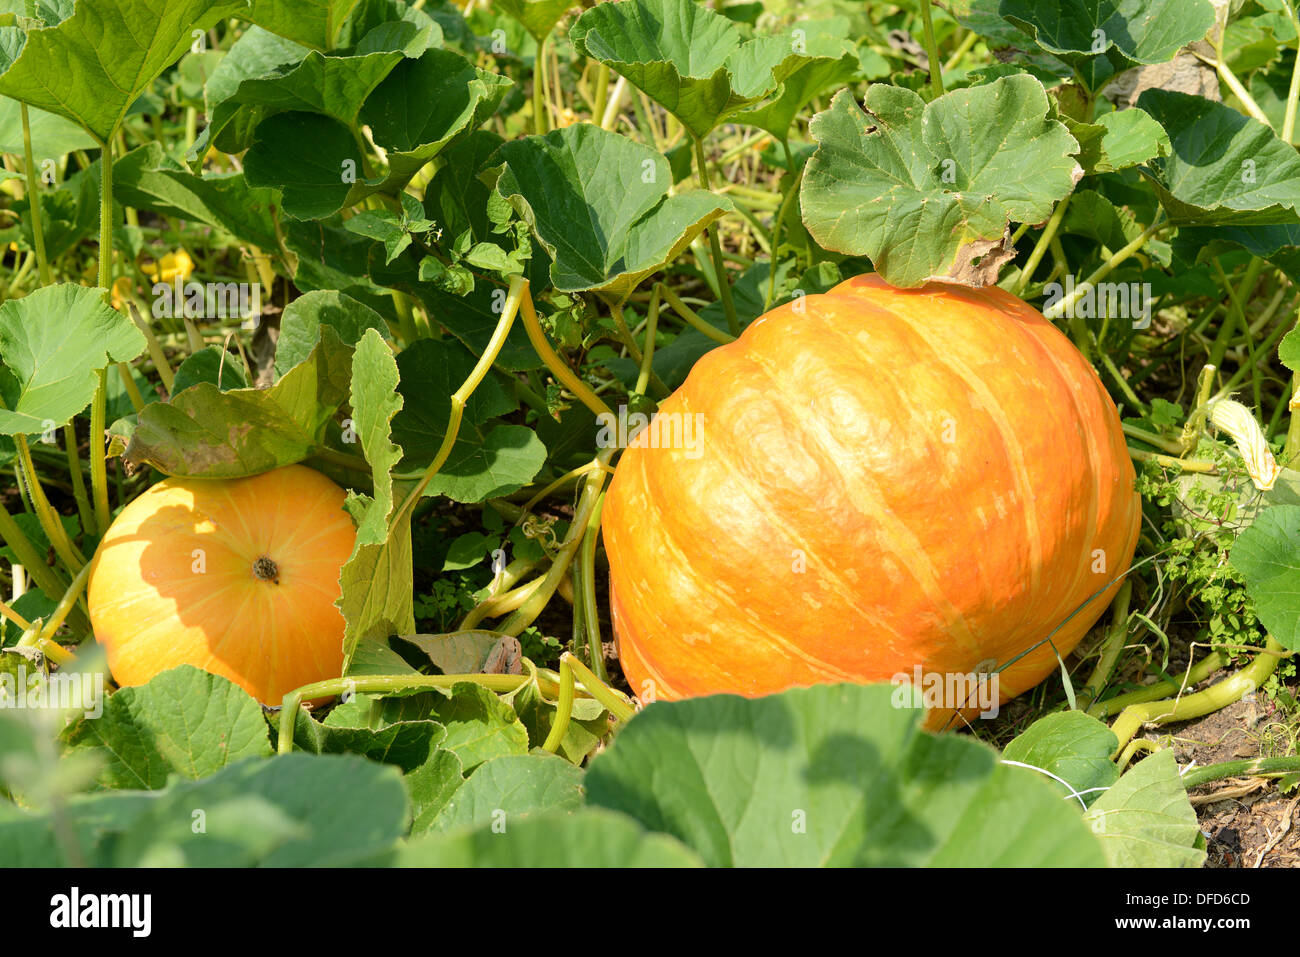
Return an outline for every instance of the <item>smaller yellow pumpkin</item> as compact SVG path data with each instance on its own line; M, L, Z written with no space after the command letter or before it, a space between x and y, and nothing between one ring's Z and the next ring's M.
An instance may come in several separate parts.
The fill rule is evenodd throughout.
M277 706L285 693L303 685L339 676L343 665L344 618L335 603L341 593L339 575L355 544L355 527L343 508L345 492L322 474L297 465L246 478L231 480L167 478L124 507L101 542L90 574L88 602L95 638L106 649L109 667L118 685L141 685L160 672L186 663L232 680L264 704Z

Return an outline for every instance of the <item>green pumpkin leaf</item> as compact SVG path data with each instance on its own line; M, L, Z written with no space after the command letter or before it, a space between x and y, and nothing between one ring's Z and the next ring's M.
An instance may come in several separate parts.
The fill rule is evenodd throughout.
M1230 561L1245 580L1248 594L1254 603L1256 615L1272 637L1289 650L1300 651L1300 505L1278 505L1260 512L1250 526L1240 533L1231 551Z
M886 685L836 685L796 689L754 700L725 695L650 705L622 727L611 746L593 759L587 773L588 803L628 813L649 829L674 835L697 851L710 866L1098 866L1103 852L1074 808L1040 774L999 763L995 751L966 737L921 733L919 710L894 704L899 690Z
M348 394L353 351L329 328L308 358L290 370L270 389L245 388L222 391L209 382L201 382L173 396L169 402L146 405L122 458L134 466L149 465L169 475L220 478L244 477L302 461L322 446L326 427Z
M221 391L248 388L240 358L218 345L210 345L195 352L185 359L176 370L173 386L175 393L179 393L201 382L209 383Z
M245 155L245 176L250 186L280 188L285 214L300 220L323 219L354 203L373 190L363 175L363 158L351 130L334 119L315 113L294 112L277 114L258 125L254 142Z
M385 642L390 635L412 633L415 629L411 581L413 563L409 513L399 521L390 524L386 540L377 544L359 544L342 570L340 579L342 594L338 604L346 622L344 644L344 674L350 674L354 658L361 659L360 648ZM371 500L366 496L355 495L350 498L350 510L365 516Z
M413 818L411 834L424 834L465 781L460 760L454 752L439 749L434 751L429 760L403 777L411 801Z
M391 349L377 330L372 328L367 330L358 343L353 363L351 395L354 429L366 459L371 464L374 492L373 499L358 527L358 544L381 544L388 539L388 524L397 502L391 472L402 456L402 451L390 438L391 423L404 404L398 390L399 376L398 367Z
M1078 160L1086 175L1118 171L1144 163L1158 156L1168 155L1170 148L1169 138L1163 127L1141 109L1134 107L1101 115L1092 123L1080 123L1063 116L1062 120L1071 134L1080 144Z
M312 50L298 63L280 66L270 74L243 79L231 94L216 104L204 135L192 152L201 157L209 143L228 153L239 153L253 142L255 127L268 118L285 112L305 112L327 116L348 127L355 125L362 106L368 96L404 57L400 51L386 51L357 56L326 56ZM299 158L310 153L310 144L302 143L293 150Z
M606 64L678 118L694 137L701 139L724 120L769 95L808 57L797 52L791 37L764 36L746 40L736 23L691 0L623 0L597 5L580 16L569 32L578 53Z
M1092 805L1083 818L1099 838L1110 867L1200 867L1206 859L1205 848L1196 844L1200 834L1197 817L1179 777L1177 765L1172 750L1165 749L1142 760L1127 772Z
M1279 361L1294 373L1300 374L1300 329L1294 329L1283 337L1279 345L1278 351Z
M956 90L927 103L907 89L876 84L868 87L864 114L847 90L836 94L828 110L814 117L810 128L819 148L808 162L800 193L804 222L814 239L828 250L869 257L882 278L897 287L913 287L934 279L980 286L995 281L1000 267L1014 254L1005 242L1010 222L1037 223L1047 219L1055 203L1069 194L1082 172L1073 157L1079 146L1060 122L1050 118L1047 95L1039 81L1024 75L1003 78L986 85Z
M578 0L498 0L495 6L520 22L539 45L547 37L569 9L579 5Z
M732 209L730 202L701 190L667 196L673 181L667 160L658 152L590 124L581 124L504 144L499 152L505 164L496 189L524 218L554 260L550 273L556 289L564 292L592 290L618 302L626 298L642 280L674 259L710 224Z
M400 636L402 640L415 646L428 656L430 662L444 674L468 674L481 673L493 648L499 643L503 636L495 632L479 629L472 629L453 633L432 635L420 634Z
M1036 721L1007 745L1003 752L1002 760L1031 766L1062 780L1043 775L1068 797L1078 794L1086 804L1091 804L1119 778L1119 770L1110 757L1119 745L1116 737L1104 723L1080 711L1066 711L1044 716Z
M422 167L491 118L513 84L508 78L479 69L463 57L448 50L429 50L417 59L403 60L378 87L364 104L360 120L370 127L376 143L387 151L390 172L380 187L387 192L398 192Z
M161 789L174 774L194 781L247 757L269 757L272 751L260 704L230 680L184 665L159 674L143 686L122 688L103 701L103 715L82 715L64 729L59 738L68 750L89 750L103 757L103 766L96 782L105 789Z
M98 0L76 4L73 14L54 26L28 31L19 51L0 43L0 94L80 123L100 144L110 139L135 101L167 67L176 61L193 43L193 30L203 30L243 9L245 0ZM17 54L12 60L6 50Z
M1187 44L1203 39L1214 23L1214 9L1209 0L1001 0L996 12L1036 42L1039 47L1074 67L1078 76L1096 91L1113 75L1136 64L1163 63L1171 59Z
M195 175L167 156L160 143L151 143L131 151L115 161L113 168L113 196L123 205L209 225L223 230L238 239L268 250L274 250L279 246L272 211L279 201L273 188L251 188L242 172Z
M785 77L778 96L759 107L738 113L734 121L755 126L782 140L786 139L797 115L822 92L844 86L860 69L858 53L849 39L850 27L848 17L835 17L822 20L799 20L794 29L795 51L807 55L807 59Z
M311 52L309 48L257 26L251 26L244 30L229 48L206 81L204 88L206 112L210 117L222 102L235 95L239 87L245 80L271 76L291 68L302 60ZM201 156L192 149L191 159ZM257 118L249 114L246 119L253 120Z
M440 747L456 753L467 774L490 758L526 754L528 747L528 734L511 706L480 685L470 682L458 682L452 686L450 698L434 699L430 717L446 726L447 734Z
M503 834L489 825L475 831L423 836L402 844L387 862L400 867L611 867L699 867L702 863L690 849L668 835L648 832L627 816L603 810L586 808L570 814L550 814L527 818L509 826Z
M1278 266L1293 282L1300 281L1300 224L1287 224L1235 226L1226 224L1209 227L1181 227L1172 243L1175 254L1196 265L1233 250L1243 249ZM1293 332L1283 339L1284 344Z
M335 708L323 723L318 722L301 709L295 717L294 746L314 754L360 754L373 761L395 765L405 771L414 770L428 761L446 735L446 729L436 721L424 720L397 721L370 728L350 714L346 719L336 718L343 708Z
M323 756L295 753L276 757L246 759L193 782L177 778L159 791L116 791L69 799L64 808L61 826L69 830L88 867L244 867L256 865L276 867L339 866L359 864L387 851L406 830L410 808L397 770L356 756ZM68 865L51 815L21 812L6 803L0 805L0 858L11 866Z
M295 299L286 306L280 320L280 333L277 343L274 366L277 376L282 376L295 366L307 359L320 341L322 327L327 326L333 329L343 344L355 347L368 330L375 329L382 338L388 338L388 329L382 317L364 304L339 291L310 291Z
M394 483L391 472L403 453L391 436L392 422L404 403L398 391L399 371L390 347L375 328L367 329L358 344L353 364L351 392L354 430L372 472L374 497L355 496L350 500L359 531L354 551L341 572L342 595L338 603L346 622L344 644L345 674L359 645L366 642L383 642L391 635L415 631L411 585L413 571L409 511L396 523L393 514L411 487L405 483ZM335 337L333 330L320 329L327 337Z
M240 11L240 16L277 35L320 51L327 51L333 48L348 17L357 6L360 0L251 0L247 8Z
M1152 88L1141 95L1137 104L1165 128L1171 143L1170 156L1155 158L1141 169L1150 182L1171 222L1181 225L1213 225L1292 224L1300 220L1300 160L1294 148L1282 142L1269 127L1225 105L1197 96Z
M440 813L429 822L428 830L447 831L482 827L508 829L527 816L541 813L576 809L582 802L582 770L562 758L543 753L497 757L483 762L454 793Z
M37 290L20 299L9 299L0 308L0 435L37 434L62 425L89 405L99 382L97 372L112 362L128 362L145 351L145 338L128 317L106 305L103 291L65 282Z
M97 145L94 139L75 123L63 117L32 107L28 112L29 125L33 154L38 166L43 160L56 159L76 150L92 149ZM21 111L21 103L15 99L0 96L0 152L11 153L21 157L24 152L24 146Z

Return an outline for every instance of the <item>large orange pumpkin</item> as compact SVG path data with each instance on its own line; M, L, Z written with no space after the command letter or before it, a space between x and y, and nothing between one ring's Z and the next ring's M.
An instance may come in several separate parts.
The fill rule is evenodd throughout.
M339 571L352 552L356 531L344 508L345 492L324 475L302 466L291 466L239 480L164 479L125 507L112 524L94 557L88 592L89 611L96 639L106 648L109 668L119 685L139 685L168 668L189 664L232 680L266 705L278 705L284 693L306 684L339 676L343 662L344 619L334 603L340 596Z
M976 290L940 284L900 291L868 275L773 310L752 324L737 341L706 354L660 410L662 428L644 430L624 453L609 490L603 525L610 565L613 622L624 672L643 701L725 692L756 696L810 683L886 681L921 670L924 683L997 669L1002 701L1035 685L1055 669L1105 609L1134 553L1141 509L1117 413L1091 366L1060 331L1029 305L998 288ZM944 724L958 703L935 696L927 726ZM1056 651L1045 644L1017 658L1050 634Z

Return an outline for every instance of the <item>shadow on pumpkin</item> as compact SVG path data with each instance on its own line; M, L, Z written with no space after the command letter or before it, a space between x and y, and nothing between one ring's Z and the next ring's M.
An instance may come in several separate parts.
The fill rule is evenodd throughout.
M131 601L111 610L114 677L121 683L142 684L151 673L187 663L230 679L267 705L277 705L284 693L309 682L339 675L342 665L342 616L311 582L293 578L293 562L272 567L258 561L266 553L256 545L260 529L212 525L219 520L173 504L160 508L141 522L135 533L118 537L110 550L102 550L95 560L105 566L128 561L135 567L109 569L109 581L143 585ZM337 632L326 652L323 643L303 639L327 629ZM287 633L294 639L291 647L285 647L287 622L302 622ZM284 552L297 536L277 548ZM306 611L302 603L314 597Z

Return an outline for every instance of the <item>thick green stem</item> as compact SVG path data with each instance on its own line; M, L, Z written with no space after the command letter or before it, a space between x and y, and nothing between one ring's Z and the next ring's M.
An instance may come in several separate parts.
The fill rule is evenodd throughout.
M1154 236L1162 230L1169 228L1169 224L1158 220L1145 229L1139 236L1115 253L1083 282L1076 286L1072 293L1044 311L1044 316L1050 320L1058 319L1072 312L1074 306L1080 298L1115 269L1139 250Z
M1295 467L1300 464L1300 371L1296 371L1291 378L1291 393L1289 403L1285 397L1280 402L1287 406L1290 416L1287 434L1280 462L1287 467ZM1293 335L1300 335L1300 311L1298 313Z
M722 331L704 320L678 297L669 287L661 283L656 285L664 301L689 325L714 341L724 345L734 341L736 337Z
M1188 417L1179 441L1180 450L1179 454L1185 455L1195 449L1199 441L1201 430L1205 420L1205 407L1213 392L1216 369L1214 365L1206 364L1198 374L1198 381L1196 402Z
M505 342L527 290L527 281L517 276L512 278L502 315L484 352L467 378L451 397L451 407L447 429L442 443L433 461L425 470L415 486L407 495L395 513L390 527L395 526L412 510L429 484L447 460L457 439L465 405L469 397L487 375Z
M980 37L976 30L968 30L957 47L950 56L942 69L950 71L957 68L962 57L971 50Z
M782 142L788 168L793 177L774 219L771 246L767 292L765 298L765 309L770 308L775 292L775 284L777 269L777 256L779 252L779 241L783 223L789 212L790 205L798 195L805 167L795 171L793 156L786 137Z
M555 717L550 731L542 746L546 752L555 753L567 732L571 719L575 688L574 673L570 664L562 658L560 664L560 685Z
M88 562L80 570L46 621L38 637L53 642L56 633L82 598L88 583L91 566ZM65 664L71 656L65 652L65 657L59 664ZM59 656L57 651L53 657Z
M488 598L471 609L457 627L458 632L476 629L485 618L496 617L515 611L525 603L544 583L544 577L538 577L530 582Z
M139 415L143 410L145 403L143 396L135 382L129 365L125 362L118 362L116 365L121 382L131 404L135 414Z
M94 517L88 496L80 462L76 432L74 423L69 423L64 429L65 449L73 492L82 528L90 532L95 526Z
M1029 256L1015 283L1014 288L1009 291L1020 297L1056 235L1071 198L1067 194L1057 205Z
M561 655L560 661L561 669L567 665L572 670L576 679L580 684L580 688L600 703L620 722L626 722L634 716L635 708L629 700L597 678L581 661L568 652Z
M604 488L607 472L601 467L589 473L573 519L565 539L553 558L552 565L540 586L496 631L516 637L534 622L552 596L566 574L586 531L591 515ZM606 466L617 450L613 446L600 450L595 461Z
M415 689L449 688L461 682L475 683L495 693L510 693L531 680L532 676L487 674L417 675L406 674L391 676L362 676L334 678L301 687L284 695L280 703L279 728L277 750L281 755L293 751L293 733L296 716L303 700L331 698L344 694L390 694ZM558 691L558 683L547 683L554 691ZM539 685L544 680L538 675Z
M1126 580L1117 595L1112 607L1112 622L1102 646L1097 665L1079 695L1080 699L1086 698L1081 705L1085 709L1098 698L1108 682L1125 645L1128 634L1128 614L1132 588L1131 581Z
M1220 367L1236 329L1240 328L1245 335L1249 345L1249 321L1245 318L1242 303L1243 297L1249 294L1262 268L1263 260L1254 257L1247 267L1240 295L1233 289L1216 256L1211 262L1226 293L1228 300L1228 306L1224 320L1212 346L1208 363L1216 367Z
M942 78L943 61L940 57L937 42L935 35L930 7L930 0L918 0L923 24L924 41L929 67L929 76L932 99L944 95L944 89Z
M1177 443L1165 439L1149 431L1127 423L1122 423L1122 430L1124 434L1161 449L1171 454L1177 455L1182 453L1182 447Z
M1294 0L1289 0L1286 4L1288 16L1297 35L1297 58L1293 67L1280 137L1284 142L1291 143L1294 132L1297 108L1297 103L1300 99L1300 19L1297 15Z
M639 367L643 365L644 356L625 320L622 307L619 303L611 303L610 308L611 316L614 320L619 340L627 350L630 357ZM660 399L667 397L671 391L658 375L651 370L647 376L648 384L653 385Z
M60 518L48 501L30 453L25 434L16 434L13 438L21 466L26 479L34 510L43 530L53 546L56 553L71 573L76 574L86 563L84 557L68 537Z
M1290 654L1270 635L1267 645L1248 666L1206 690L1176 698L1128 706L1119 716L1112 727L1119 743L1118 754L1135 734L1146 724L1161 724L1192 719L1220 710L1259 688L1275 670L1280 659Z
M707 230L719 296L727 319L729 329L733 336L739 335L740 327L723 258L716 220L706 228ZM694 141L698 176L701 187L707 191L712 189L707 167L707 161L702 139L697 137Z
M605 62L598 62L596 69L596 74L594 82L595 89L592 110L592 122L600 123L606 107L608 96L608 90L610 79L610 68Z
M1190 790L1221 779L1232 777L1279 775L1300 772L1300 755L1274 757L1261 757L1237 761L1218 763L1192 769L1181 774L1180 779L1185 789Z
M534 114L534 132L539 135L543 135L549 131L548 113L546 104L545 89L545 50L549 37L544 37L538 43L534 63L532 98Z
M45 556L40 553L7 510L0 504L0 537L9 547L30 578L45 595L52 600L56 596L64 593L65 587L57 573L46 563Z
M1095 703L1087 709L1092 717L1103 718L1119 713L1125 708L1133 705L1152 701L1180 693L1182 689L1193 687L1224 666L1227 662L1223 655L1216 651L1209 654L1199 662L1190 667L1180 682L1163 681Z
M91 408L89 447L89 455L95 522L98 534L102 536L107 530L111 522L111 515L108 498L105 437L106 423L106 370L101 368L98 372L98 384Z
M557 380L598 417L604 415L614 419L618 418L607 404L567 366L550 345L541 327L529 293L525 285L520 311L529 339L548 370L555 376Z
M43 224L39 190L39 178L36 172L30 129L28 104L20 103L24 150L25 172L34 245L42 286L49 285L53 281L46 253L43 231Z
M1182 459L1158 453L1153 453L1128 447L1129 456L1137 461L1153 461L1163 466L1175 469L1185 473L1212 473L1218 471L1215 463L1209 461Z
M655 346L655 339L660 305L659 300L658 284L652 290L651 298L648 308L644 348L638 376L635 386L635 392L645 395L652 373L652 362Z
M579 554L579 579L582 585L582 604L587 644L590 651L591 669L601 681L607 681L596 593L595 568L595 557L599 535L604 501L606 493L602 491L598 498L589 518Z
M96 391L91 404L91 426L89 448L92 488L97 531L101 535L106 532L111 521L108 493L105 440L107 388L106 369L99 369ZM101 191L98 284L106 292L112 288L112 244L113 216L112 181L113 157L111 136L101 144Z

